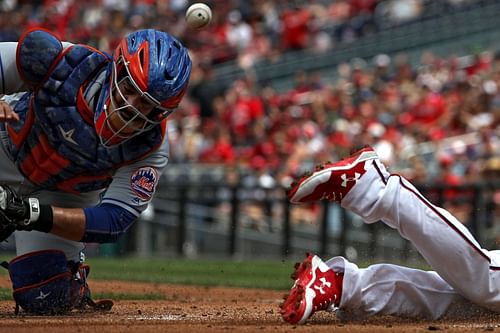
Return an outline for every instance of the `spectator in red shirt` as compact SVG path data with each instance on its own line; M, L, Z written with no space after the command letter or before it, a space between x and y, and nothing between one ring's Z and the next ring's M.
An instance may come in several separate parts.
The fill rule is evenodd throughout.
M236 156L230 136L229 130L221 126L221 127L216 128L216 132L214 135L214 139L213 144L203 150L200 155L200 162L205 163L215 163L232 164L235 160Z
M305 8L297 7L285 11L282 16L283 29L282 38L282 49L303 49L308 46L309 32L309 22L311 17L311 13Z
M421 89L422 95L420 99L414 107L410 111L408 115L407 123L412 123L416 122L428 125L436 125L439 121L445 114L447 110L445 100L441 94L437 92L433 92L427 85L423 85Z
M244 144L250 140L251 128L252 123L263 116L264 112L264 106L261 98L252 91L250 89L247 82L241 81L237 81L233 86L230 93L234 99L234 101L229 101L227 108L223 116L224 122L231 130L235 144Z

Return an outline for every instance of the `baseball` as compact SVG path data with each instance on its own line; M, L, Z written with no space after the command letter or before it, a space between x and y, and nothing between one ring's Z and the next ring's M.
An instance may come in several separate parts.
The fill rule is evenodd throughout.
M194 3L187 9L185 18L188 26L193 29L199 29L203 28L209 24L212 18L212 12L209 6L203 3Z

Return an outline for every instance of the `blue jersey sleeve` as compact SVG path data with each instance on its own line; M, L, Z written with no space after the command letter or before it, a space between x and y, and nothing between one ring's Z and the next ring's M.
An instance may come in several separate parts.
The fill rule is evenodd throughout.
M121 235L125 233L128 229L137 219L137 215L133 214L127 210L114 204L105 203L94 207L84 208L86 220L86 228L84 236L81 240L82 242L105 243L109 243L116 242Z

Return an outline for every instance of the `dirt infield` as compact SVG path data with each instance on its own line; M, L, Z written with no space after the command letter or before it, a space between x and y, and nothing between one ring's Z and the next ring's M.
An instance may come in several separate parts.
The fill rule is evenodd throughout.
M101 333L132 332L149 333L172 332L184 333L195 332L272 332L276 333L287 332L364 332L368 333L387 332L423 332L428 331L461 332L500 332L500 316L485 316L469 322L452 321L424 322L407 321L395 318L379 317L363 322L351 323L339 322L332 313L316 313L307 325L295 326L284 323L280 317L278 308L283 292L228 288L213 288L135 283L90 281L91 288L95 292L134 293L142 294L161 293L166 299L161 301L116 301L113 310L107 314L93 313L74 313L70 315L44 317L21 315L14 315L14 302L8 301L0 302L0 332L13 333L60 333L64 332ZM10 282L5 278L0 276L0 286L9 288Z

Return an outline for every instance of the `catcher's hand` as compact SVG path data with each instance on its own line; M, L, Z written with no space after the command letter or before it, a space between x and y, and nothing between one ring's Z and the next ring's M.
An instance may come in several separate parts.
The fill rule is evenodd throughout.
M0 122L13 121L19 121L20 119L18 114L13 111L11 107L7 102L3 101L0 100Z
M39 210L39 204L37 199L29 198L29 202L23 200L12 188L7 185L0 185L0 241L2 241L9 237L15 230L32 230L32 223L38 218Z

